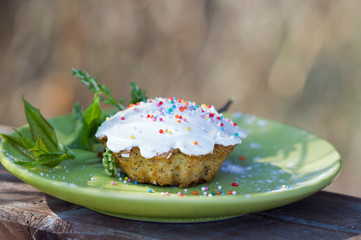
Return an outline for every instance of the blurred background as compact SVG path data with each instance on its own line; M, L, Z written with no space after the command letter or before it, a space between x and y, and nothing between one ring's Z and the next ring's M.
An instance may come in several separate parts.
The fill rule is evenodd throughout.
M361 1L229 1L225 0L215 1L82 1L66 0L40 1L0 0L0 125L21 126L25 121L21 96L23 95L47 117L51 117L71 112L73 103L77 100L85 106L89 105L93 96L85 86L71 76L71 68L76 67L87 71L111 88L116 98L124 97L127 103L130 97L129 82L135 82L147 91L148 97L175 96L221 107L232 95L235 101L230 110L253 114L296 126L314 133L330 141L340 152L344 161L342 174L327 190L361 197L361 95Z

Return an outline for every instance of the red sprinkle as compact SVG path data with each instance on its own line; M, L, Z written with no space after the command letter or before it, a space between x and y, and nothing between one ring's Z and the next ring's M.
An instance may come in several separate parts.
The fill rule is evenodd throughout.
M220 191L216 191L216 194L219 195L220 193Z
M234 123L233 122L233 126L236 126L238 124Z
M232 183L232 186L238 187L238 183L234 183L236 182Z
M180 194L178 195L182 197L185 195L182 193Z
M246 158L246 157L242 155L241 157L240 157L243 162Z
M126 118L122 117L121 116L121 120L124 120Z
M218 115L217 119L220 120L220 117Z
M232 191L229 191L228 194L231 195L233 194Z
M214 117L214 113L210 113L209 116L210 117Z
M151 116L148 114L147 117L148 118Z
M163 130L161 129L160 128L159 133L163 134Z
M220 126L221 126L222 128L223 124L222 122Z
M196 195L198 194L197 191L194 191L193 194Z

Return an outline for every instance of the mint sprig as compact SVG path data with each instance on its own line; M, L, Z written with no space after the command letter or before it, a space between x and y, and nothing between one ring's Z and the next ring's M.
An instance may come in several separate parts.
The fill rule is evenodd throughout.
M34 107L23 97L26 116L30 128L31 138L25 136L15 129L16 136L1 134L2 138L22 154L23 158L19 158L16 163L23 166L32 167L43 165L50 167L53 167L65 160L74 158L74 156L70 150L58 142L55 131L48 121L42 116L39 110Z
M146 101L147 99L146 94L146 90L142 90L138 85L132 82L130 82L131 90L131 100L130 102L134 104L141 101Z
M80 70L73 67L72 71L72 75L80 79L83 84L87 86L91 91L92 92L96 93L94 92L101 91L99 92L105 96L100 96L100 101L104 101L106 104L110 104L114 106L117 110L123 110L127 108L124 105L124 100L125 99L121 98L118 103L113 96L112 97L111 91L107 86L103 84L99 84L98 80L99 79L90 77L88 73L85 71ZM141 89L138 85L132 82L130 82L131 90L131 99L130 103L134 104L138 102L147 100L146 94L146 90Z
M94 78L90 77L88 73L84 71L74 68L72 70L72 75L80 79L82 83L88 87L93 93L100 91L104 96L100 97L99 101L103 101L107 104L110 104L114 106L114 107L119 110L123 110L127 108L122 104L117 102L113 96L111 94L111 90L107 87L104 84L100 85L97 78Z

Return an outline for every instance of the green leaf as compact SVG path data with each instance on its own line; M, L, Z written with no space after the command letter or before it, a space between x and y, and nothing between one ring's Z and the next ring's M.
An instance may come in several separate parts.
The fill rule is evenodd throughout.
M41 157L49 154L50 153L48 149L43 141L41 137L38 137L38 138L34 146L28 150L31 151L37 159Z
M39 157L36 161L28 162L19 162L18 164L22 166L29 167L35 167L40 165L44 165L50 167L54 167L61 163L62 161L75 158L73 157L75 156L70 154L64 153L51 153L43 155L40 159Z
M89 107L83 112L83 128L81 138L81 143L85 148L86 149L91 150L92 148L92 144L91 140L96 140L94 135L97 129L101 123L102 112L100 107L100 103L99 96L100 90L98 90L98 91L95 95L93 101Z
M0 134L3 139L3 141L7 142L9 144L20 153L23 157L21 158L17 158L17 163L21 161L26 162L30 162L36 160L36 159L33 154L24 147L23 147L21 142L18 138L8 135L4 134Z
M22 145L24 147L27 149L32 148L35 144L35 142L31 139L25 136L18 131L19 130L13 129L16 134L18 135L19 139L19 141Z
M25 108L26 117L29 124L30 130L34 141L40 137L43 139L44 143L46 146L50 151L54 152L58 151L59 148L57 138L55 132L53 128L45 119L40 113L40 111L32 106L26 101L24 97L23 96L23 100Z
M145 101L147 99L146 94L146 90L142 90L138 85L132 82L130 82L131 90L131 103L135 104L136 103L141 101Z

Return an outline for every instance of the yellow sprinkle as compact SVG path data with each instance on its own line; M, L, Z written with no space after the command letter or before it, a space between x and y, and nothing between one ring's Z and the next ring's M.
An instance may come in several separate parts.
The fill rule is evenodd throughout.
M134 135L130 135L130 138L133 139L135 138Z
M168 130L168 133L171 134L171 132L172 131Z
M190 131L190 127L187 127L186 130L189 131Z
M106 117L106 121L107 121L111 118L108 117Z
M209 119L209 116L206 116L206 119Z
M282 185L282 188L285 189L286 187L286 185Z
M125 177L124 180L128 180L128 177Z
M207 105L206 104L202 104L201 107L203 108L207 108Z

